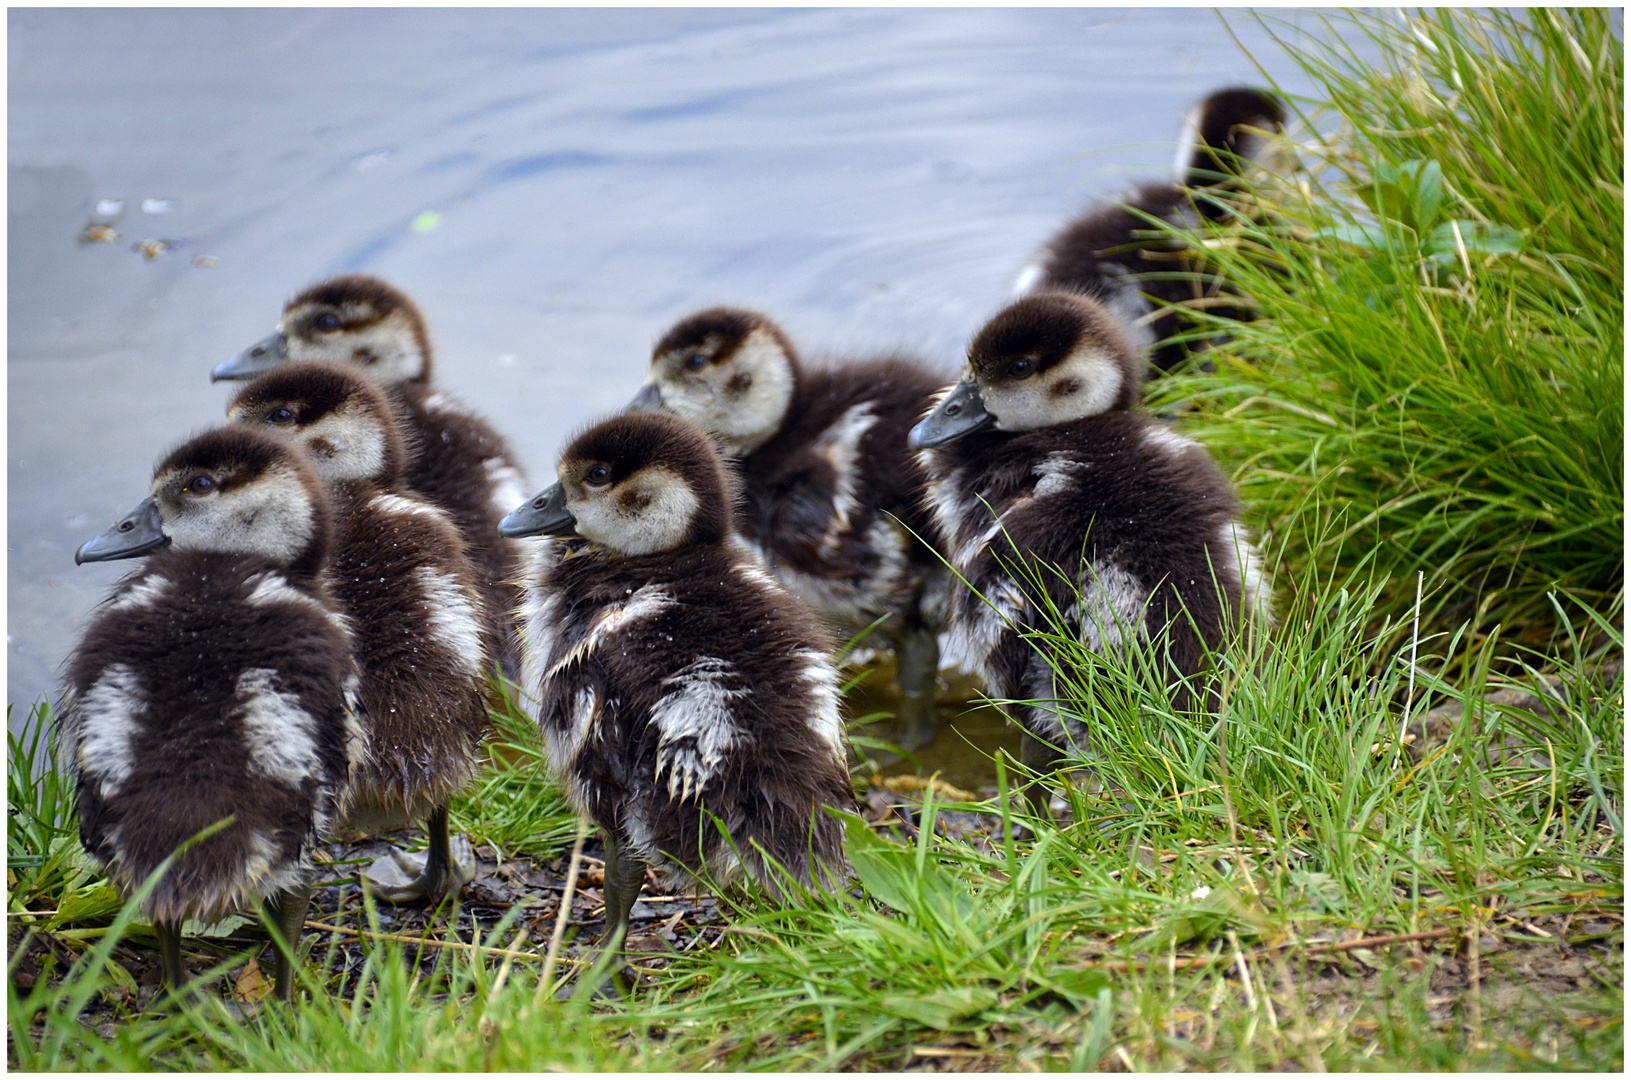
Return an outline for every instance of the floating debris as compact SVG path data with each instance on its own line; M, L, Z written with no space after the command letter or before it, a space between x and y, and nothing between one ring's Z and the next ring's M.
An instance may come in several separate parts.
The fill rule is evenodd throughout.
M144 213L157 215L169 213L172 207L172 201L167 199L147 198L142 201L141 208Z
M95 223L86 224L79 237L80 243L114 243L118 238L118 234L111 225Z
M426 210L415 217L410 226L412 231L423 234L431 232L441 224L442 216L439 212L432 210Z
M219 267L219 258L212 255L197 255L192 260L192 265L196 268L212 269Z
M382 151L369 153L361 156L354 161L354 166L358 172L366 172L384 165L388 163L392 157L391 153Z
M140 253L149 261L156 259L159 255L176 247L177 241L157 238L146 238L132 245L132 250Z
M124 204L123 200L104 199L98 201L95 208L96 214L105 217L114 217L123 212Z

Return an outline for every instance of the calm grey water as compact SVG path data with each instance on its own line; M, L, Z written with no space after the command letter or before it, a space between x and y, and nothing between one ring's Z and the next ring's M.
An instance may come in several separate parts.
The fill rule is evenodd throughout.
M954 373L963 343L1005 299L1014 275L1041 241L1092 199L1168 169L1181 116L1202 93L1233 81L1263 81L1214 12L1203 10L10 10L9 29L8 699L23 709L55 688L58 670L90 611L128 565L73 566L73 549L143 498L154 459L183 436L219 422L230 388L208 383L208 368L270 330L285 297L322 275L361 270L385 276L417 298L432 324L441 386L482 411L510 438L540 488L569 432L623 404L641 380L652 341L678 316L725 301L770 311L810 353L907 346ZM1306 89L1293 64L1245 12L1228 12L1229 25L1267 70L1293 92ZM113 244L77 242L100 199L123 201ZM1319 17L1280 11L1276 31L1293 44ZM178 242L150 261L130 248L145 237Z

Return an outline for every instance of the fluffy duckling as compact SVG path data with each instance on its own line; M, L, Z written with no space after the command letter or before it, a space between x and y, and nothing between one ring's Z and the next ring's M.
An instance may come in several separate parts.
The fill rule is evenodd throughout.
M633 413L597 424L570 443L557 468L560 481L504 519L505 535L558 537L538 546L526 585L523 612L523 700L540 724L548 752L570 802L599 826L605 840L606 941L625 929L646 866L660 867L684 881L728 882L743 871L772 892L781 891L766 854L806 885L829 880L842 864L842 827L822 807L852 808L853 794L845 764L831 642L816 621L731 538L732 480L709 438L687 420L659 413ZM712 818L730 830L723 838Z
M409 488L449 513L464 535L489 617L487 652L513 673L515 660L512 626L506 617L518 600L513 583L519 572L520 547L497 534L497 521L524 497L528 486L506 441L476 414L431 386L432 351L425 321L415 304L401 291L378 278L351 274L319 283L287 303L276 332L211 371L212 380L247 380L291 361L331 362L355 369L385 387L398 402L407 454L401 481Z
M396 902L455 893L469 874L451 852L446 813L452 796L473 777L488 724L483 602L461 534L447 513L415 495L402 484L403 446L391 403L375 384L351 370L328 364L290 364L255 379L234 398L227 414L234 423L277 434L303 449L328 490L336 522L330 569L333 591L354 628L354 649L361 671L359 714L367 740L365 753L354 769L350 826L368 832L385 831L427 818L428 849L422 869L406 856L374 864L366 878L375 894Z
M1019 296L1057 288L1089 294L1112 312L1135 349L1149 352L1152 363L1166 371L1190 354L1187 342L1158 345L1179 329L1172 311L1158 311L1151 299L1172 303L1218 294L1226 285L1168 239L1152 234L1155 227L1141 214L1189 224L1226 217L1225 205L1203 194L1233 189L1245 164L1265 161L1270 144L1267 135L1284 129L1285 109L1273 95L1250 88L1228 88L1203 98L1187 119L1177 164L1181 181L1143 184L1122 201L1098 205L1056 235L1021 273L1013 291ZM1248 317L1247 311L1213 306L1208 310L1236 319Z
M1121 652L1133 640L1162 643L1173 682L1201 673L1205 647L1216 648L1235 619L1266 624L1271 618L1261 565L1229 481L1203 447L1137 409L1142 369L1114 317L1101 304L1079 294L1055 292L1017 301L994 317L971 342L966 376L911 433L910 442L931 478L926 497L955 570L978 592L956 589L950 601L948 651L981 675L992 698L1054 700L1052 674L1042 655L1020 637L1027 628L1047 629L1036 584L1017 580L1010 569L1018 558L1037 567L1053 603L1093 652ZM1085 726L1046 707L1020 708L1028 764L1045 766L1057 758L1038 745L1091 747ZM1187 700L1187 681L1177 686L1179 700Z
M919 537L929 537L929 523L916 504L925 479L905 447L905 434L931 402L943 379L908 359L892 357L821 367L805 366L784 332L764 314L724 307L699 312L674 325L655 346L649 378L631 407L665 409L699 424L738 465L745 495L735 525L777 579L846 637L886 615L896 616L880 628L896 652L903 703L904 742L912 747L927 744L934 734L933 697L938 666L938 613L924 610L945 580L939 558Z
M235 909L264 901L288 945L297 942L309 901L312 851L342 812L349 762L361 743L351 704L357 681L348 628L330 598L322 573L330 532L329 508L321 484L297 452L257 432L217 429L174 449L156 468L148 498L118 524L78 549L76 563L149 556L142 567L124 579L96 614L68 661L59 718L62 749L74 782L82 843L127 897L169 856L201 831L231 816L232 822L181 855L142 905L159 934L164 978L173 989L186 981L179 943L184 920L217 921ZM279 949L274 986L284 1000L293 994L290 959Z

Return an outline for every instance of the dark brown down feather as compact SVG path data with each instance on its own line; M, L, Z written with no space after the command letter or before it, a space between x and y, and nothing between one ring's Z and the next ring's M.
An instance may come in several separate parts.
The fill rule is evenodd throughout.
M129 895L184 841L230 815L236 821L185 854L149 897L144 909L149 920L175 925L189 917L211 922L303 879L314 847L344 810L348 768L349 688L357 678L348 636L318 572L327 540L327 509L320 486L294 451L256 433L227 429L197 439L170 455L159 467L215 469L230 461L247 462L249 473L274 462L302 473L318 513L314 537L292 565L279 565L259 556L158 550L116 587L65 664L64 696L58 715L65 763L74 776L81 840L123 894ZM245 674L281 697L280 713L302 712L311 754L281 746L289 761L276 777L255 764L239 688Z

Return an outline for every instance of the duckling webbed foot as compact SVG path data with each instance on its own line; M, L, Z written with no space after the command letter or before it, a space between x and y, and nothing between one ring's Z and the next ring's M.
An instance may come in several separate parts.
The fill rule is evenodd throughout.
M473 849L466 836L449 836L446 807L434 810L427 823L428 843L425 851L412 853L394 849L374 861L362 875L363 884L374 897L395 904L399 904L458 895L465 883L475 878L476 861Z

